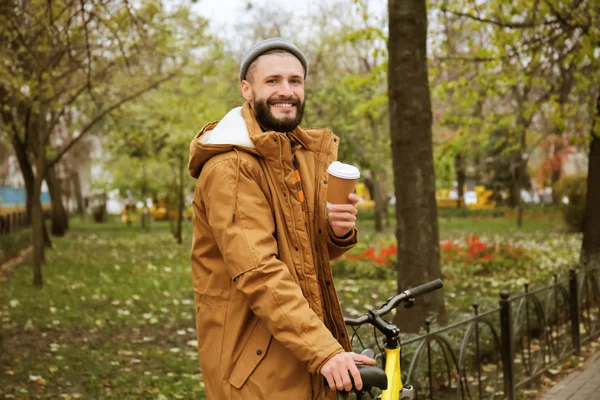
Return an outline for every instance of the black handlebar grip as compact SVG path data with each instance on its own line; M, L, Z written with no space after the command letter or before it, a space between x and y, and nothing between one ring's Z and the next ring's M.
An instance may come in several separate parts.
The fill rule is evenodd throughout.
M415 298L433 291L439 289L443 287L443 283L441 279L436 279L436 280L429 282L411 289L408 289L407 292L409 292L411 296Z

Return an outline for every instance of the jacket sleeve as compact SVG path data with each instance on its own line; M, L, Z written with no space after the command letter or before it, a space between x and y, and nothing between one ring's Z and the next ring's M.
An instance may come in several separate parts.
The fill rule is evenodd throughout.
M328 238L328 245L329 259L333 260L339 257L352 248L357 244L358 240L358 232L356 227L344 237L340 238L336 237L331 226L329 222L327 222Z
M220 160L211 165L207 165L201 174L199 185L207 217L230 274L237 288L247 300L251 309L265 324L276 340L281 343L298 359L303 362L311 373L317 373L322 364L333 354L340 352L344 349L310 307L299 286L292 276L287 265L278 259L278 244L274 236L275 226L272 211L256 179L258 168L252 172L252 163L243 160L247 155L243 154Z

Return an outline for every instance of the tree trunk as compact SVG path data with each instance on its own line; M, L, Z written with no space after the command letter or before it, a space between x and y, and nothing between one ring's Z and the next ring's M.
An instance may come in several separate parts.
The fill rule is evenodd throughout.
M50 237L50 235L48 233L47 224L46 226L45 219L43 209L42 210L43 232L44 244L45 248L51 248L53 247L52 244ZM45 261L45 256L44 258L44 263Z
M180 156L179 161L179 174L178 197L178 216L176 236L177 242L178 244L182 244L182 229L184 206L184 158Z
M65 235L69 227L68 214L65 208L62 200L61 183L60 179L57 178L56 169L54 166L47 169L45 178L51 198L51 231L52 235L61 237Z
M13 138L14 141L13 146L17 159L23 178L25 184L26 198L26 210L28 223L31 223L31 213L32 195L34 182L34 178L33 169L31 165L27 156L27 151L25 147L16 142L16 139Z
M458 198L457 203L457 207L460 207L464 205L464 187L466 180L466 175L464 163L464 159L462 153L458 152L455 157L454 163L455 167L456 176L457 184L457 196Z
M26 147L21 143L19 143L13 136L13 146L25 185L26 201L26 212L28 225L32 224L32 213L33 195L35 183L35 178L32 166L28 156ZM44 246L48 248L52 248L52 243L48 234L45 224L42 224L43 230ZM38 197L40 204L40 210L42 214L42 221L44 220L43 211L41 208L41 186Z
M517 207L516 221L519 228L522 226L523 200L521 195L522 185L522 180L521 176L522 170L522 166L520 161L518 161L517 166L513 170L513 184L510 193L511 199L510 203L511 208Z
M508 204L511 209L515 209L518 205L517 203L519 195L518 197L517 193L519 193L519 189L518 184L514 179L516 178L513 175L513 182L511 186L509 188L509 195Z
M81 215L85 213L85 207L82 193L80 177L78 172L74 172L72 175L72 181L74 193L75 195L77 208L76 213Z
M432 140L432 116L428 78L426 45L427 23L426 0L389 0L389 39L388 43L389 57L388 82L390 125L396 206L396 234L398 245L398 290L404 290L441 277L439 242ZM416 304L416 309L409 312L401 307L397 310L395 321L402 324L402 329L407 332L415 332L422 328L430 313L434 313L442 324L447 321L442 290L421 297Z
M383 231L383 208L384 204L382 196L381 184L379 183L380 174L374 171L372 172L373 180L373 186L374 190L373 195L374 205L375 231L379 233Z
M521 229L523 222L523 211L524 203L523 199L521 195L521 190L526 187L529 187L527 180L528 175L527 170L527 164L528 156L526 156L527 149L526 136L526 132L525 128L522 128L522 132L520 134L520 150L518 156L518 166L516 182L518 183L517 188L517 202L518 206L517 221L517 226ZM523 126L526 126L523 122Z
M45 261L44 230L44 223L41 199L41 185L42 181L41 177L36 177L33 188L31 208L31 227L33 254L33 282L34 286L41 287L43 286L42 267Z
M374 213L375 231L379 233L383 232L382 208L383 204L382 191L380 180L382 175L376 166L375 168L371 168L372 184L373 191L371 192L374 203ZM379 131L378 126L373 115L369 115L369 121L371 128L371 137L374 150L378 147L379 135Z
M388 195L385 200L384 205L383 211L384 215L385 226L387 229L390 225L390 215L389 211L390 205L390 199Z
M141 219L141 229L145 229L147 225L146 217L148 214L148 210L146 198L147 198L147 190L148 184L147 186L146 164L144 160L142 162L143 176L142 189L141 193L143 206L141 212L142 210L140 221Z
M370 200L373 201L374 206L373 210L374 216L374 229L378 232L382 232L383 218L382 211L381 198L380 194L381 190L378 173L377 173L372 169L370 169L368 174L365 174L364 179L364 183L367 188L370 195Z
M596 105L596 118L592 128L592 140L590 146L588 166L587 189L582 247L582 262L591 267L600 266L600 131L599 127L600 119L600 94L598 94Z
M514 201L517 208L517 216L516 220L518 228L521 228L522 224L523 200L521 194L522 189L521 174L522 168L520 161L514 174L514 187L513 191L515 195Z

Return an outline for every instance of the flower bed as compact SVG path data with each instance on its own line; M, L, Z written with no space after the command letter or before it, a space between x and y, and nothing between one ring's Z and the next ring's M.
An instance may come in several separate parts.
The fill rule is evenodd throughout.
M503 236L499 235L489 238L471 235L455 240L448 240L440 242L440 260L444 277L462 278L467 277L506 279L508 283L522 284L522 281L542 279L576 263L580 239L577 235L555 234L548 235L534 234L524 234L522 235ZM359 245L332 263L334 273L338 276L356 279L365 279L386 278L394 276L397 253L397 246L394 240L379 238Z
M440 255L442 266L453 263L457 263L472 267L471 272L475 274L486 274L502 268L520 266L524 265L533 261L535 257L533 251L526 251L523 244L512 244L509 242L500 242L486 241L475 235L471 235L462 241L444 241L440 243Z

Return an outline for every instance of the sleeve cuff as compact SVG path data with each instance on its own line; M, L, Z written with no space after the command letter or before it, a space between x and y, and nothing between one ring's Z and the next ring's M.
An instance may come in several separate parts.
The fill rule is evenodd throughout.
M318 368L316 372L316 374L320 374L321 372L322 367L333 357L338 354L342 353L345 351L342 349L336 351L327 357L321 364Z
M333 231L331 225L327 222L328 235L330 239L331 243L340 248L345 248L353 245L357 243L357 239L358 233L356 228L354 228L343 237L337 237Z

